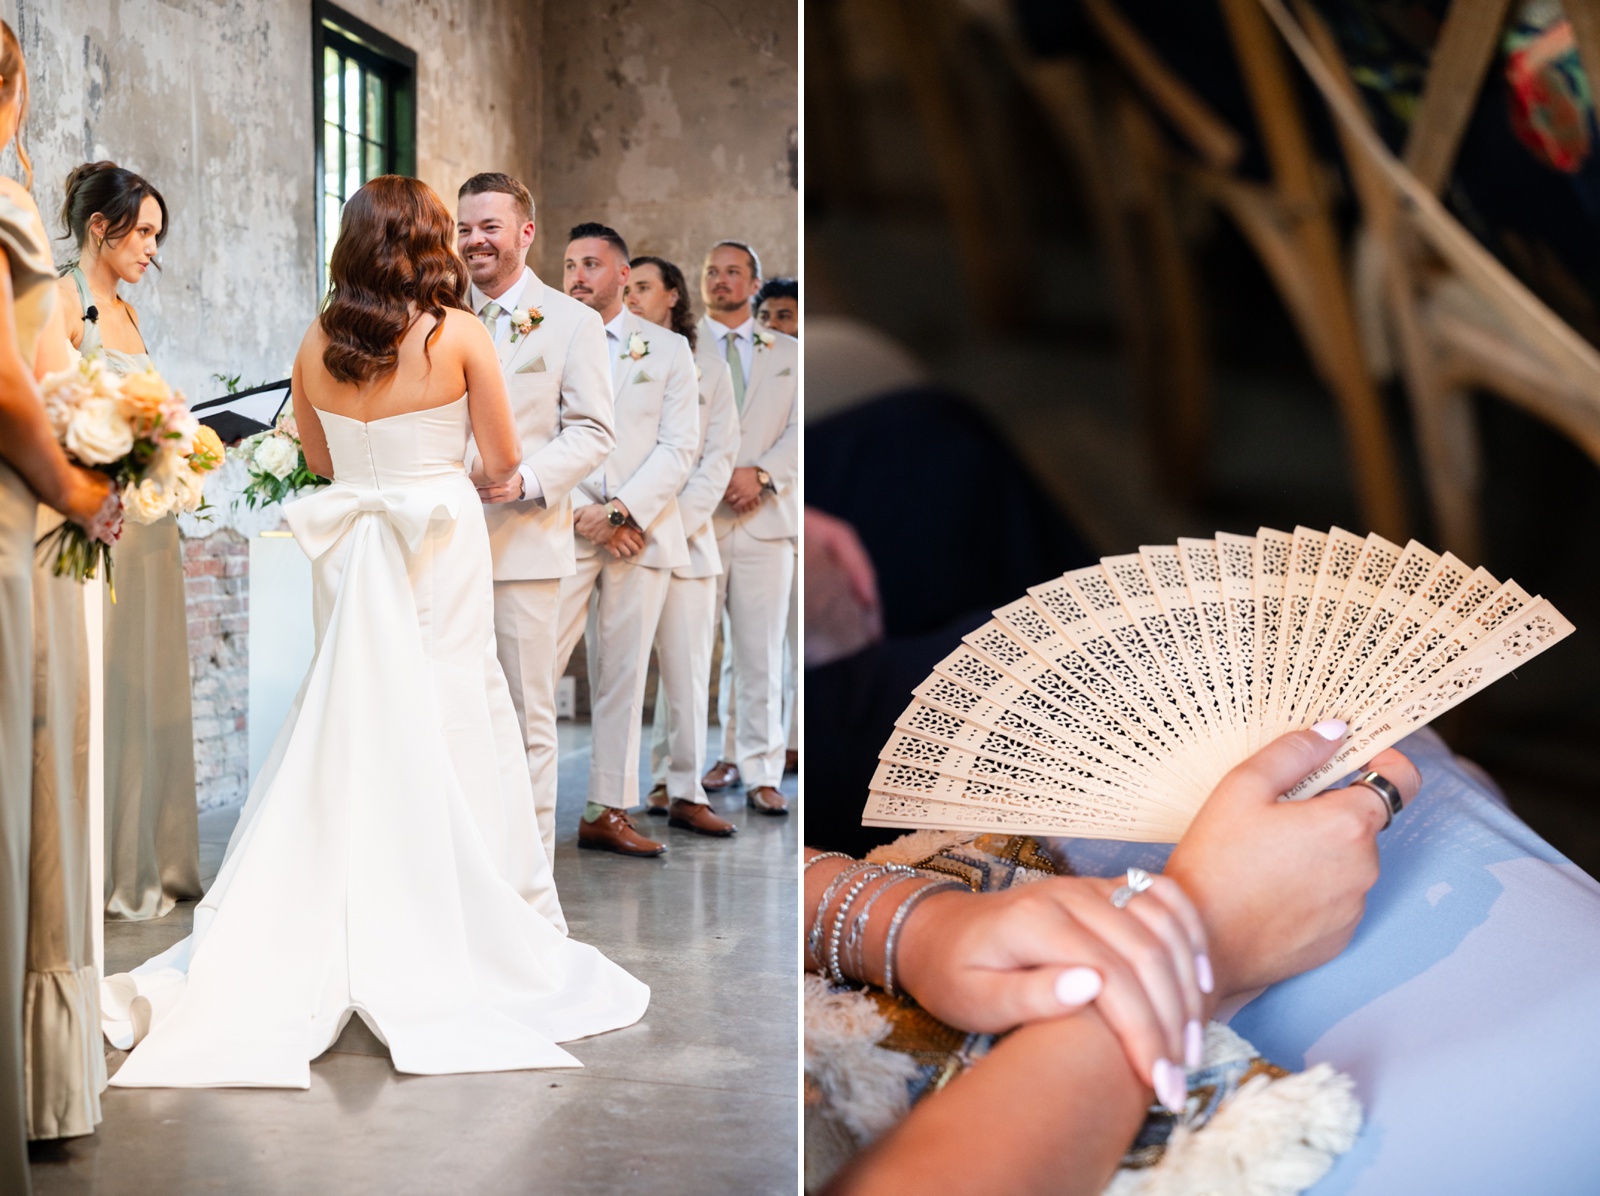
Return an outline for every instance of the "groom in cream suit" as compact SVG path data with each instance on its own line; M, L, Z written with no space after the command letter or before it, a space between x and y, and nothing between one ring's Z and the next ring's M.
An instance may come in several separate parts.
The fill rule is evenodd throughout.
M785 334L758 327L751 313L751 300L761 284L760 259L747 244L727 240L714 246L704 261L701 284L707 312L697 330L707 353L729 364L740 421L740 446L733 474L714 519L723 570L719 580L719 610L725 610L731 638L734 690L731 696L736 707L736 761L720 761L715 771L727 776L736 767L751 808L769 815L788 813L780 790L787 739L783 716L784 647L800 523L798 496L798 342Z
M591 595L599 591L588 647L593 731L587 805L579 829L579 846L634 856L660 856L666 847L639 834L625 812L638 804L642 714L649 655L673 570L689 564L689 553L676 499L689 475L699 448L698 392L693 357L685 337L643 320L625 309L623 297L630 270L626 245L615 230L592 222L573 228L565 257L563 283L568 295L595 309L604 325L616 423L616 448L604 464L583 481L575 501L577 572L562 582L558 673L562 672L586 625Z
M516 845L530 827L543 843L545 857L553 859L557 789L556 690L561 579L577 572L573 528L573 492L580 482L602 465L615 446L612 393L603 324L591 309L543 283L524 262L535 235L532 198L524 185L506 174L475 174L461 187L458 198L458 245L472 280L468 301L494 336L525 458L518 474L505 484L481 489L493 554L496 649L521 727L534 794L533 811L507 811L508 852L514 868L530 854Z

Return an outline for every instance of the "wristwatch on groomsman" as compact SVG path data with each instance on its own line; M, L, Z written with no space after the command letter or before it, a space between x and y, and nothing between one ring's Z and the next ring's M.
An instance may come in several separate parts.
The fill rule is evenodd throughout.
M613 502L607 505L606 509L609 523L614 527L621 527L628 521L628 516Z
M771 490L775 492L775 487L770 473L763 469L757 467L756 474L760 486L762 490Z

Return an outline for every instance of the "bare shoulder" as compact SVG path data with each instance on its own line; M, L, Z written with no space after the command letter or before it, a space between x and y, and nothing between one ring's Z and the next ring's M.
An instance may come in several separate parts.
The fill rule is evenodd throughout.
M482 350L486 347L492 350L493 340L488 331L480 320L470 312L462 309L446 308L443 314L437 345L465 356Z
M69 319L82 320L82 313L80 296L75 282L69 274L58 278L56 284L60 299L63 305L63 310Z
M319 358L322 352L328 345L328 337L322 326L320 318L316 318L310 323L303 337L296 357L304 361L309 356Z
M12 179L0 175L0 194L30 213L37 219L41 219L36 202L32 194L19 183Z

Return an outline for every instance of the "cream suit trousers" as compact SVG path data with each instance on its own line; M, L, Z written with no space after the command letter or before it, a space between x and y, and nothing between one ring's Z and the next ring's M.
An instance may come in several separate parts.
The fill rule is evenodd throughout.
M577 575L561 579L560 633L557 674L561 676L588 622L590 595L598 591L593 629L587 641L591 702L592 741L587 801L624 810L638 805L643 703L649 656L671 576L670 570L653 568L615 559L603 550L577 560Z
M726 611L725 631L731 632L725 643L725 652L731 648L733 686L722 691L722 702L735 706L737 726L733 758L746 788L781 785L787 736L783 716L783 664L789 602L796 558L792 539L760 540L738 525L718 540L724 571L718 579L718 609Z
M685 578L673 576L655 637L659 673L653 726L651 759L653 784L665 784L669 797L706 804L709 800L700 782L705 763L709 708L709 676L716 619L717 577Z
M494 586L494 614L497 655L508 683L526 751L538 828L547 859L554 860L558 762L556 705L555 700L561 592L561 579L495 581Z

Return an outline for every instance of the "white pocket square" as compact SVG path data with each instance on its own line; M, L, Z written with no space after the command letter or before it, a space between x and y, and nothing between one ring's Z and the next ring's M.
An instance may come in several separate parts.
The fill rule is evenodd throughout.
M647 383L653 380L649 374L642 369L634 379L634 384L638 384Z
M776 377L790 376L792 373L792 367L786 367L777 373Z
M517 374L541 372L548 372L544 361L542 355L519 367L515 372Z

